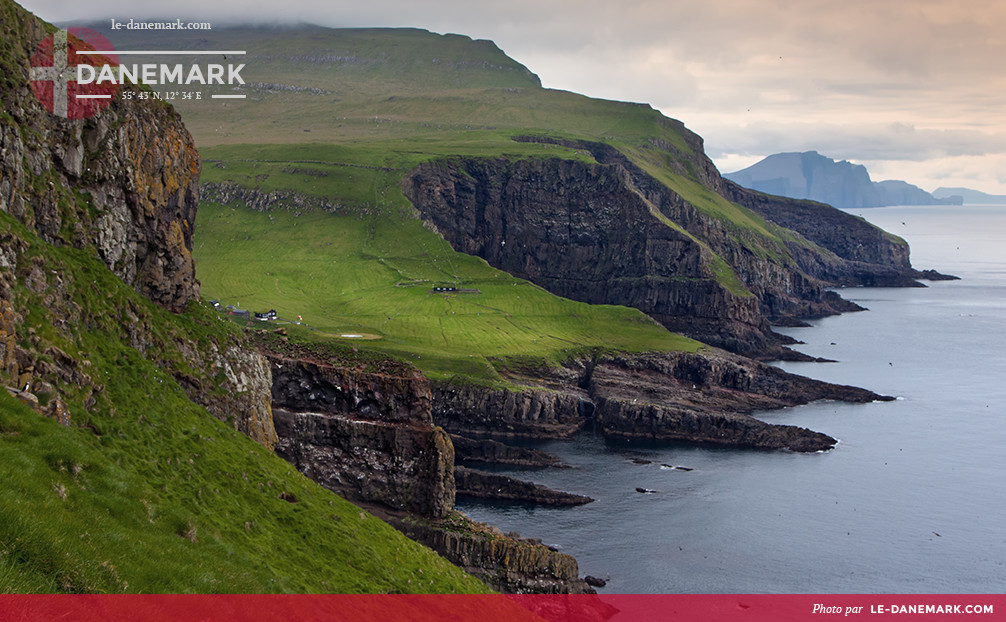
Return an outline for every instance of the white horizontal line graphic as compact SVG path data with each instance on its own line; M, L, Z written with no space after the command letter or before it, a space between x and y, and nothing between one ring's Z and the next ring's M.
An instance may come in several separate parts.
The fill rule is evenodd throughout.
M233 51L229 50L219 51L169 50L89 50L87 51L77 51L76 53L82 55L111 55L115 54L120 55L244 55L247 51Z

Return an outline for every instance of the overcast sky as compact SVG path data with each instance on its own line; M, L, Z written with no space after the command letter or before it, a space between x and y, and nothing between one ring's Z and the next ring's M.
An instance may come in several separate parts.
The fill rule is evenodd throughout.
M415 26L441 33L454 32L495 41L504 51L540 76L545 87L569 90L596 97L649 103L705 137L707 151L724 173L740 169L774 152L816 150L826 156L866 164L874 180L903 179L931 191L938 186L963 186L1006 195L1006 2L995 0L681 0L431 0L249 0L180 0L141 6L133 0L20 0L22 5L48 21L101 18L178 18L223 24L225 20L303 21L336 27L375 26Z

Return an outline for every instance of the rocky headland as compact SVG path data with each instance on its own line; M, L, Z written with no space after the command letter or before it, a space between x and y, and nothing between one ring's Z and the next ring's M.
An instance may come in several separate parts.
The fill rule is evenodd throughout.
M750 414L758 411L782 408L821 400L864 402L893 399L860 388L836 385L789 374L771 366L722 351L711 350L699 353L610 354L591 359L573 359L543 375L538 369L533 377L514 368L509 374L515 385L512 390L442 382L432 383L434 421L453 433L482 433L498 439L562 438L584 429L592 429L608 437L660 441L685 441L745 447L781 449L804 452L832 448L836 439L801 427L765 424Z
M553 505L579 505L591 499L549 489L532 483L455 466L455 451L449 435L433 421L432 410L433 395L426 377L407 364L373 358L350 351L326 351L315 346L291 344L287 339L268 332L257 334L255 340L269 362L272 380L271 401L277 436L276 451L308 477L371 510L410 537L430 547L499 590L513 592L586 593L592 590L578 576L576 560L532 540L523 539L471 521L453 509L456 493ZM535 456L514 448L492 447L496 455ZM465 447L490 445L473 442Z
M518 135L514 140L554 143L591 152L596 164L560 159L452 158L420 165L403 180L403 190L421 216L458 251L480 256L495 267L527 279L559 295L591 303L620 304L638 308L669 328L726 350L758 358L791 358L798 355L782 347L789 341L772 331L770 326L860 309L827 288L836 286L913 285L923 275L911 268L905 242L835 208L750 192L722 178L702 149L702 139L682 128L690 143L688 152L659 141L650 147L672 158L707 188L787 230L787 234L759 236L705 212L608 144Z

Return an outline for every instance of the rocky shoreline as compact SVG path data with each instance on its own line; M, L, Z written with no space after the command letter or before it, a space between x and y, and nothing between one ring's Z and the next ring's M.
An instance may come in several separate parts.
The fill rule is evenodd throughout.
M563 438L589 428L609 438L678 441L803 452L827 450L837 441L829 436L803 428L761 422L750 413L828 399L856 402L890 399L860 388L835 385L789 374L768 365L713 348L691 353L607 354L571 360L552 369L505 368L512 389L430 381L405 363L389 362L378 364L317 352L272 333L260 333L256 341L270 367L271 410L276 436L275 451L308 477L379 514L402 531L505 592L586 593L593 589L576 575L575 560L529 539L513 537L470 521L453 509L456 495L508 502L571 507L593 501L587 497L467 466L473 464L539 468L568 468L556 456L506 443L521 438Z
M772 366L713 349L698 353L611 354L592 359L575 359L533 378L514 369L510 376L516 387L512 390L439 382L431 382L433 421L453 434L481 433L498 440L529 438L564 438L590 426L606 437L704 443L743 447L781 449L802 452L826 450L835 445L835 438L803 428L765 423L750 415L757 411L771 410L827 399L861 403L892 398L854 387L835 385L788 374Z
M457 495L485 499L520 502L546 506L578 506L593 502L592 498L585 496L554 490L544 486L505 475L477 470L462 466L455 466L454 475Z
M507 444L490 439L474 439L457 434L450 434L454 446L456 464L482 464L501 465L514 467L553 468L570 468L556 456L541 451Z

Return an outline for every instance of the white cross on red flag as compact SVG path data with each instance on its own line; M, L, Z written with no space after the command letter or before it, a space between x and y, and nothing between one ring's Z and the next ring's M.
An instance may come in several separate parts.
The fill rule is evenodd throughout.
M91 65L99 69L102 65L119 66L118 56L113 53L98 55L77 54L81 51L114 51L111 43L98 32L85 28L71 28L57 31L42 41L36 49L31 61L30 76L32 91L49 112L62 118L77 119L92 117L108 106L119 91L120 85L115 81L92 82L85 84L77 84L77 65Z

